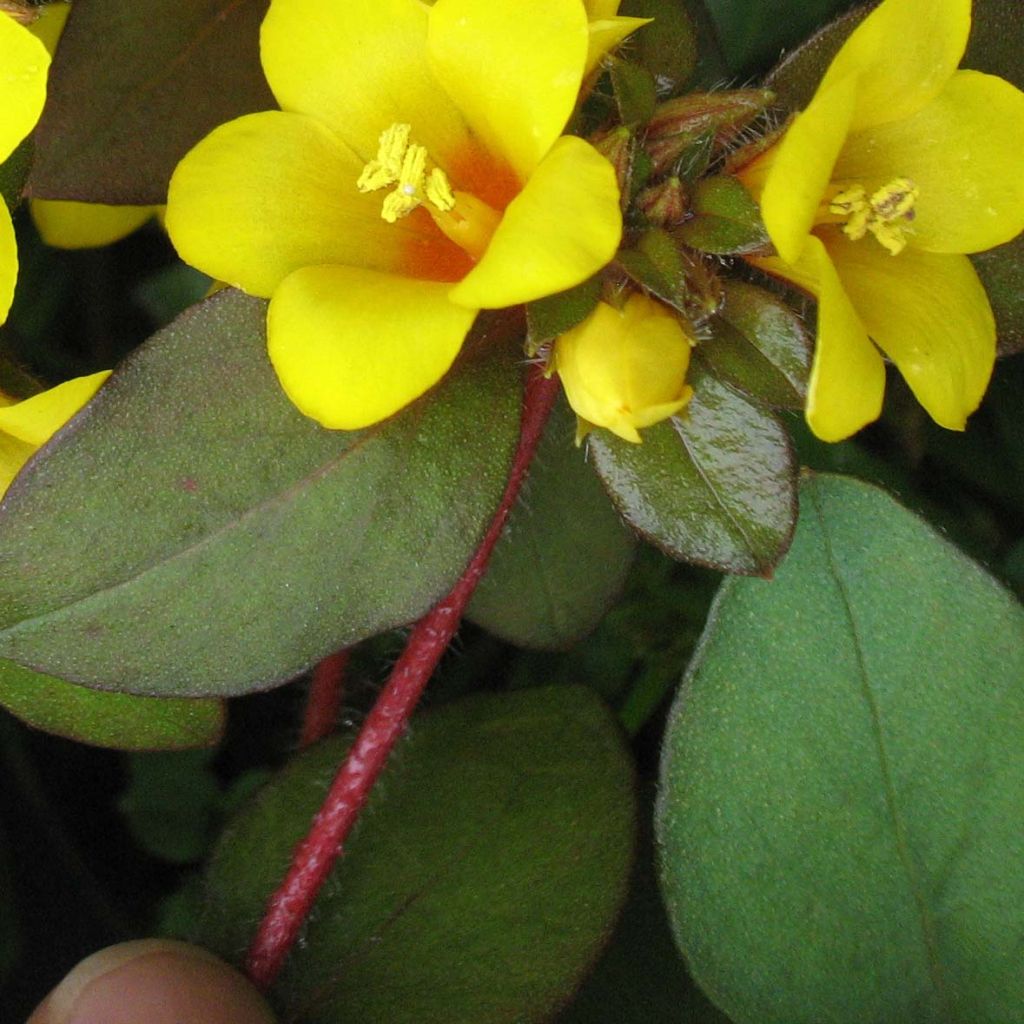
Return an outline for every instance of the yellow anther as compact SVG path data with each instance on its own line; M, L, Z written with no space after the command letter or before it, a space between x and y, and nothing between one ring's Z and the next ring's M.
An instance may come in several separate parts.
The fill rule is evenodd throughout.
M366 165L357 182L357 188L362 192L371 192L393 184L398 181L401 174L403 159L409 144L411 126L407 124L393 124L380 135L377 156Z
M441 212L446 212L452 210L456 203L456 196L445 173L439 168L433 167L428 177L425 190L427 199Z
M456 203L456 198L446 175L440 168L432 167L427 172L428 154L425 147L410 142L411 126L407 124L394 124L381 134L377 156L365 166L356 183L360 192L370 192L393 185L397 186L384 200L381 213L382 218L390 224L414 211L425 199L440 212L445 213L453 209Z
M919 189L907 178L897 178L879 188L868 198L863 186L855 184L838 193L829 203L828 213L846 218L842 231L852 240L861 240L869 231L887 251L896 256L906 245L906 222L912 220Z

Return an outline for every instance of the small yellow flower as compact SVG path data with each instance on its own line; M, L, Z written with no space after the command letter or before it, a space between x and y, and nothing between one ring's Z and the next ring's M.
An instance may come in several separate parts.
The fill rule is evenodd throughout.
M897 366L922 404L939 425L960 430L985 393L995 357L995 326L987 298L967 255L1006 242L1024 230L1024 181L1019 143L1024 131L1024 94L999 77L957 69L970 32L970 0L885 0L856 29L834 59L809 106L798 115L779 142L738 173L760 203L764 222L778 256L749 258L753 264L808 291L818 299L818 337L805 414L816 435L831 442L848 436L880 415L884 386L883 351Z
M693 394L685 382L692 347L677 317L654 300L634 292L621 310L601 301L585 321L557 339L553 360L570 404L578 417L577 444L592 427L604 427L629 442L640 443L638 428L649 427L681 410Z
M0 393L0 496L4 493L24 464L59 429L89 401L109 375L109 370L73 379L23 401L14 402Z
M0 163L4 162L34 127L41 113L46 94L46 80L50 59L43 44L24 27L0 12L0 82L4 83L0 102ZM7 207L0 200L0 324L5 321L12 302L17 274L17 253L13 227Z
M581 138L560 136L575 106L593 48L584 0L440 0L431 8L416 0L355 0L325 5L319 0L273 0L261 31L262 68L282 110L244 116L218 128L184 157L170 183L166 228L183 259L214 277L269 299L268 352L286 392L299 409L328 427L354 429L377 422L419 396L446 373L479 309L510 306L564 290L591 276L613 257L622 233L618 190L612 166Z

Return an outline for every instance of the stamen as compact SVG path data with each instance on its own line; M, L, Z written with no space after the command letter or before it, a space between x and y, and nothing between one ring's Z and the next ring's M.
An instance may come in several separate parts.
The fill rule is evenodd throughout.
M386 222L393 223L412 212L426 200L443 213L451 210L455 205L455 195L445 174L439 167L432 167L427 174L428 154L426 148L417 144L410 144L411 126L407 124L393 124L381 134L377 156L366 164L356 184L359 191L366 193L393 185L398 186L383 201L381 216Z
M846 218L842 231L852 240L861 240L869 231L887 251L896 256L906 247L906 222L913 220L915 206L920 190L907 178L897 178L879 188L868 198L863 186L855 184L838 193L830 202L828 208L829 213Z

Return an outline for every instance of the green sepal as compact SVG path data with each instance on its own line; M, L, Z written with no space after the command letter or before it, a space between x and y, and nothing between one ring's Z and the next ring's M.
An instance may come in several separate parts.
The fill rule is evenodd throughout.
M626 126L641 125L649 120L654 110L657 100L656 84L653 75L647 68L629 61L614 58L609 71L621 123Z
M543 345L583 322L596 306L601 295L601 281L599 276L595 276L566 291L530 302L526 305L527 323L526 351L530 357L535 356Z
M742 255L766 249L770 243L762 221L758 206L739 180L728 174L701 179L691 191L691 217L673 231L673 235L691 248L716 255Z

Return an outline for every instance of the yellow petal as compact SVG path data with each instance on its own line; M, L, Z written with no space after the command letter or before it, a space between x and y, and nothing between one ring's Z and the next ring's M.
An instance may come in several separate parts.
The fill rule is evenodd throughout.
M439 0L429 12L429 53L434 72L487 148L503 156L524 182L560 135L575 106L587 60L588 34L586 11L579 0L518 0L514 3L500 3L493 0Z
M833 442L848 437L880 415L884 393L885 375L883 360L869 339L866 328L843 286L828 253L818 237L811 236L803 257L797 265L788 265L775 258L759 258L749 260L769 273L790 281L818 299L817 338L808 391L806 419L813 432L823 440Z
M643 26L650 23L653 19L621 17L604 17L591 20L588 27L589 35L585 74L588 74L595 69L602 58L617 47L629 36Z
M31 215L44 242L57 248L74 249L105 246L124 238L154 217L158 207L119 206L58 200L33 199L30 204Z
M613 18L617 15L621 0L584 0L584 6L589 20L594 21L602 19L609 19Z
M5 203L0 197L0 324L4 323L12 303L17 276L18 268L16 239L10 216Z
M50 59L44 45L25 28L8 16L0 14L0 80L2 84L2 98L0 102L0 164L6 159L34 127L41 113L45 99L47 75Z
M214 130L182 159L170 181L166 221L168 232L182 259L214 278L235 285L254 295L269 297L284 278L300 267L321 264L345 264L452 280L465 273L466 264L460 251L456 256L458 272L451 272L449 257L456 247L443 238L423 210L391 226L380 218L381 195L358 193L355 184L363 165L320 121L300 114L265 112L244 116Z
M473 308L501 308L556 293L586 280L611 260L621 239L622 226L618 188L613 168L592 146L578 138L568 136L559 139L518 196L510 203L481 261L451 292L452 301Z
M452 363L477 312L454 305L447 298L448 286L347 267L321 266L299 270L285 279L275 293L268 312L268 350L286 394L302 412L330 428L359 429L388 417L425 392L441 378Z
M434 77L427 60L427 8L416 0L348 0L325 3L321 0L273 0L261 30L261 59L270 86L283 109L313 115L324 122L352 147L364 163L375 155L380 134L394 123L410 123L413 141L428 148L435 160L446 166L451 155L469 145L466 126L454 104Z
M692 392L684 385L692 347L677 318L648 297L635 292L621 311L601 301L585 322L560 337L555 345L555 366L573 410L586 425L579 428L585 433L589 426L601 426L634 443L641 441L638 429L649 426L678 412L688 401Z
M879 248L851 242L837 232L827 243L842 283L870 336L892 359L923 406L937 423L950 429L963 430L967 416L977 408L986 389L994 363L996 332L986 294L969 260L964 256L929 253L908 249L895 258Z
M109 370L74 379L20 402L0 408L0 493L6 490L11 481L30 456L89 401L109 375Z
M796 117L778 145L753 165L751 171L756 173L758 164L771 161L760 199L762 215L768 233L780 256L786 263L794 264L799 260L820 204L828 187L835 161L842 148L856 95L856 80L848 79L837 83L829 90L820 89L807 109ZM741 181L748 176L740 172Z
M911 179L920 191L913 222L906 230L910 244L933 252L960 253L981 251L1009 240L1024 230L1024 171L1021 160L1021 140L1024 136L1024 93L1000 78L972 71L958 71L936 98L910 118L851 136L836 165L836 177L865 181L870 187L900 177Z
M933 0L925 5L919 0L884 0L854 31L833 60L819 88L824 91L852 76L858 81L856 105L851 122L851 131L906 118L920 109L938 94L956 69L965 50L971 24L971 0Z
M37 18L28 27L30 32L43 43L51 57L55 54L58 42L63 32L71 7L70 3L65 0L58 0L58 2L48 2L36 8Z

